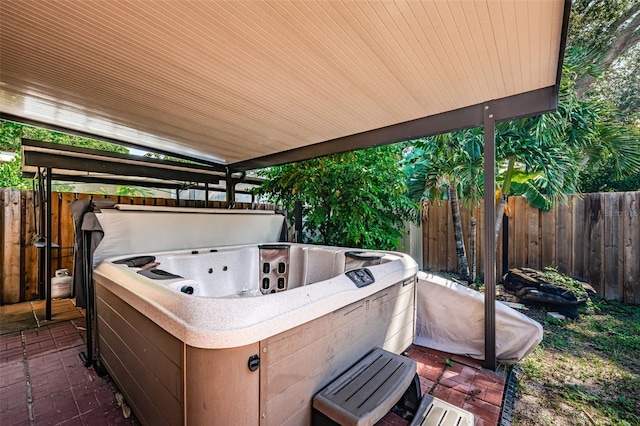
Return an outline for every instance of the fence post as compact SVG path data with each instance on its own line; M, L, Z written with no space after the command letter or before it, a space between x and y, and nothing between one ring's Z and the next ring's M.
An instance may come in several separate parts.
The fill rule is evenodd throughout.
M3 241L2 258L1 262L2 266L0 272L2 276L2 288L0 294L0 303L4 304L9 303L17 303L20 299L20 254L21 250L20 245L21 238L20 233L20 210L21 194L19 190L9 189L4 189L2 192L2 233Z

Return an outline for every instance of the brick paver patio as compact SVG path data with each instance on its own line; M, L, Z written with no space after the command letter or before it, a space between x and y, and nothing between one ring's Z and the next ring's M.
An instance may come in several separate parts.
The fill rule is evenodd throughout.
M126 419L115 397L116 387L108 377L99 377L94 370L85 368L80 355L85 349L84 317L58 323L0 335L0 422L1 426L20 425L138 425L133 415ZM476 426L498 426L505 383L504 372L493 372L482 369L480 361L413 345L407 350L407 355L416 361L423 394L428 393L471 412L476 416ZM379 422L378 426L405 426L409 422L390 412Z

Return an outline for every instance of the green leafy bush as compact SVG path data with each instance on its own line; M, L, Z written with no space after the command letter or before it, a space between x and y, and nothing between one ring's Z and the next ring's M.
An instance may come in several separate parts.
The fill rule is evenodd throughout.
M255 192L268 196L270 201L284 206L292 218L295 200L302 201L304 221L303 241L329 245L376 249L396 249L406 221L414 218L417 206L407 195L405 176L399 166L403 146L391 145L335 155L270 168L261 174L268 179Z

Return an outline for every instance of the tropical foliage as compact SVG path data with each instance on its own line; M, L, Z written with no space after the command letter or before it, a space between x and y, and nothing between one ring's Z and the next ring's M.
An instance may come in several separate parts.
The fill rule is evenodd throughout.
M610 107L600 100L579 98L574 87L579 73L575 70L580 68L584 59L579 49L570 49L565 58L558 108L555 113L504 123L498 125L496 143L498 160L503 165L497 179L503 196L522 195L535 207L547 212L555 203L564 201L566 194L581 192L580 171L601 163L603 159L612 159L612 173L608 179L623 179L640 173L640 137L633 129L615 121Z
M6 162L0 162L0 188L6 188L27 189L31 188L31 181L22 178L21 165L21 158L17 156L11 160Z
M511 195L523 195L532 206L548 212L555 204L564 200L567 194L581 191L580 172L609 166L608 180L625 180L632 183L640 174L640 136L634 128L615 120L615 108L601 99L593 98L579 98L575 84L583 73L587 56L580 48L572 47L566 52L557 112L498 124L496 128L497 200L495 238L497 242L507 198ZM465 203L473 205L482 195L482 134L478 128L412 141L415 147L407 158L404 166L408 176L407 184L414 200L441 198L445 188L451 188L449 198L454 202L459 194ZM467 276L464 266L464 240L460 232L455 232L456 248L463 247L458 252L458 273ZM452 203L452 212L456 229L456 204Z
M353 152L344 153L271 168L262 174L268 179L258 188L257 193L268 196L269 200L285 207L293 218L294 203L299 200L303 206L304 228L302 234L304 242L360 248L395 249L402 234L405 222L415 216L415 205L407 195L403 172L397 167L402 153L402 146L392 145Z
M591 87L588 96L603 100L613 106L616 121L634 126L640 129L640 44L637 44L618 59L615 64L601 75Z
M476 128L412 141L412 148L408 150L403 163L403 170L408 177L407 184L410 196L416 203L423 199L434 201L444 198L450 199L456 244L457 264L457 273L466 279L475 280L475 248L473 240L470 248L471 254L469 262L463 236L459 199L468 207L475 207L481 195L483 160L483 134L481 129ZM471 227L475 227L476 218L472 216Z
M633 0L578 0L573 2L569 38L570 45L583 50L585 58L582 62L589 65L581 67L576 77L576 92L578 97L587 101L594 100L607 109L606 115L610 122L605 124L602 135L607 138L624 132L630 143L625 143L624 138L616 137L622 149L609 149L611 145L604 144L601 149L589 153L589 160L581 170L580 177L580 190L586 192L617 191L640 190L640 173L622 163L628 156L628 152L624 152L624 146L637 152L637 142L640 137L640 2ZM631 170L627 173L620 174L620 170Z
M626 62L626 68L631 72L630 76L634 73L632 68L635 68L635 81L638 81L638 65L637 56L634 64L628 64L631 57L638 54L639 50L638 45L640 41L640 3L636 0L576 0L572 2L571 19L569 29L569 44L586 52L585 64L591 64L584 68L576 80L576 90L579 97L587 93L598 79L606 85L612 87L616 85L608 78L609 71L615 70L621 62ZM636 107L638 106L636 94Z

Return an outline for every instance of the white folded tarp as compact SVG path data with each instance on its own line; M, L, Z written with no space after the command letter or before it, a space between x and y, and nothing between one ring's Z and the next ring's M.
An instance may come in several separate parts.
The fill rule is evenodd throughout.
M484 295L478 292L436 275L418 272L417 305L416 344L445 352L463 355L478 359L484 359ZM543 330L540 324L519 312L500 303L496 303L496 357L499 362L516 362L530 354L542 340Z

